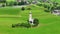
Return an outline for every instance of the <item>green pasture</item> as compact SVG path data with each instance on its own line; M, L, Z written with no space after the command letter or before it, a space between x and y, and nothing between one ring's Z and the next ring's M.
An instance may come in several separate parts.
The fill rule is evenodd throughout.
M0 8L0 15L6 15L4 14L9 15L13 14L11 15L17 15L20 11L20 9L18 8L14 8L10 7L12 8L8 7L3 7L5 8Z
M0 34L60 34L60 16L56 16L50 13L44 12L44 8L40 7L32 6L28 6L33 10L27 10L27 7L26 10L23 11L19 8L15 8L9 7L7 8L8 7L2 8L0 8ZM39 25L37 27L29 28L22 28L20 27L16 28L12 28L11 26L12 24L21 23L27 23L27 21L29 17L29 11L32 11L33 17L34 18L38 18L39 20ZM4 17L1 17L1 15L4 15ZM13 15L15 17L10 16ZM11 17L8 17L9 16ZM17 17L16 18L16 16L17 16Z

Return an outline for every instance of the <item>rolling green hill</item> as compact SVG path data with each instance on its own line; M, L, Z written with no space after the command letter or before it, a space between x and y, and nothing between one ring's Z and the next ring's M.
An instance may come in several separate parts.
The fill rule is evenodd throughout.
M44 12L44 8L42 8L41 6L40 7L36 7L36 6L28 6L28 7L26 7L26 10L23 11L20 10L20 8L12 8L12 7L9 7L9 8L6 7L6 8L0 8L0 15L2 14L8 14L8 15L16 15L15 17L8 17L6 16L6 17L2 17L0 16L0 34L60 34L60 16L56 16L50 13ZM13 28L11 27L12 24L16 24L16 23L28 23L26 22L29 16L29 10L27 10L28 7L30 7L32 10L30 10L30 11L32 11L32 14L33 14L33 18L38 18L39 19L39 25L37 27L32 27L32 28L21 28L21 27L18 27L18 28ZM20 11L20 13L18 13ZM15 14L18 14L18 15ZM9 11L9 12L8 12ZM17 17L16 17L17 16ZM20 17L19 17L20 16Z

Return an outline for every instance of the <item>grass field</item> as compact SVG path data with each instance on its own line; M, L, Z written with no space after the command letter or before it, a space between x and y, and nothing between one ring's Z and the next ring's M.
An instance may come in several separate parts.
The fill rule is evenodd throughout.
M16 28L12 28L11 26L12 24L21 23L28 23L26 22L29 16L29 10L21 11L21 9L19 8L14 8L10 7L6 8L8 7L4 8L0 8L0 34L60 34L60 16L56 16L50 13L48 13L44 12L44 8L40 7L30 6L32 8L31 12L32 10L33 18L38 18L39 20L39 26L32 28L20 28L22 27ZM1 15L6 15L3 17L1 17ZM8 17L9 16L11 17ZM13 17L12 18L12 16L13 16ZM16 18L16 16L17 16L17 17ZM20 17L19 18L19 16L20 16Z

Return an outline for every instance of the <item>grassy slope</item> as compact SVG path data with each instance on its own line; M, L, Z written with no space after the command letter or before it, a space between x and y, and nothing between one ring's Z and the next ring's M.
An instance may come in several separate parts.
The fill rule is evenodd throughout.
M49 13L44 12L44 9L40 7L41 8L33 7L35 6L32 7L31 5L32 10L31 10L33 14L34 19L35 18L38 18L40 22L39 26L35 28L27 28L29 29L25 28L11 28L11 24L19 23L26 22L27 18L28 20L29 10L21 11L20 13L21 17L19 18L12 18L14 17L8 18L10 17L6 18L7 17L3 18L1 16L0 21L0 34L60 34L60 16L55 16ZM8 10L10 11L13 10L11 11L16 11L14 10L10 9L12 10ZM18 10L17 8L16 10ZM30 6L29 5L29 7L30 7Z
M6 15L4 14L9 15L15 15L19 13L20 11L20 9L18 8L14 8L10 7L12 8L8 7L6 8L0 8L0 15ZM11 10L11 11L10 12L10 10ZM13 12L13 10L14 10L14 11Z
M9 2L12 1L17 1L15 0L5 0ZM56 1L58 0L51 0L52 1L60 2L60 0ZM27 0L30 1L34 1L32 0ZM37 0L39 1L41 0ZM50 0L49 0L49 1L50 1Z

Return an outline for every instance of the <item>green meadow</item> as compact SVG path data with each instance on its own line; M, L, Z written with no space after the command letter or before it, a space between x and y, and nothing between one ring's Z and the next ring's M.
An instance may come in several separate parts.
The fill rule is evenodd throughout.
M26 7L24 11L21 10L21 8L17 8L9 7L0 8L0 34L60 34L60 16L56 16L50 13L44 12L44 8L42 6L40 7L33 6L30 6ZM13 25L11 24L23 23L27 23L27 21L29 17L29 12L32 11L33 17L34 18L38 18L39 20L39 25L36 27L28 28L24 28L18 27L19 28L14 28L10 27ZM32 10L27 10L28 7L30 7Z

